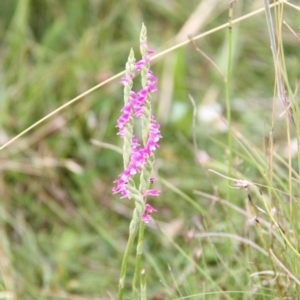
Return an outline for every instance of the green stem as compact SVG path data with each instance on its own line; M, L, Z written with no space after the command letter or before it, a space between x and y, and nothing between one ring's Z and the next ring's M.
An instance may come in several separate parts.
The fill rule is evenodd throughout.
M141 262L143 251L143 244L144 234L145 224L144 222L140 222L139 229L139 234L137 246L135 264L135 269L133 281L133 289L134 299L137 300L139 299L139 283L141 275Z
M132 223L136 221L132 220L130 226L133 230L130 231L129 239L128 239L125 251L123 257L121 268L119 283L118 294L118 300L122 300L123 296L124 287L125 285L126 271L128 259L130 253L137 233L139 228L136 223L135 225Z
M226 81L226 114L228 125L228 146L229 150L228 157L228 176L231 177L232 169L231 171L232 165L233 154L232 147L232 141L231 128L232 124L231 115L231 104L230 87L231 71L232 49L232 19L233 11L232 6L234 2L232 1L230 5L229 11L228 42L228 58L227 62ZM230 199L231 189L229 186L227 190L227 195L228 199Z
M136 253L135 266L134 276L132 284L133 293L134 297L133 299L137 300L141 298L139 298L139 286L141 275L141 264L143 249L143 243L145 226L140 217L139 230L139 234ZM142 195L148 190L150 183L150 178L152 173L154 160L154 156L152 155L147 158L140 175L140 182L139 191ZM142 133L143 145L145 146L149 137L149 129L151 114L151 97L149 92L143 107L142 128ZM147 38L147 30L143 23L140 36L141 54L143 59L146 59L148 55ZM141 79L143 88L147 87L148 75L150 64L144 65L141 71ZM143 210L144 208L144 201L143 203Z

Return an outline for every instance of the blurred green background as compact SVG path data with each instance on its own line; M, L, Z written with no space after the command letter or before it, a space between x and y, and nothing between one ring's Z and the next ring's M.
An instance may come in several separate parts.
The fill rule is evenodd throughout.
M115 123L122 106L122 87L115 80L87 96L45 122L0 152L1 165L0 242L0 290L4 299L115 299L122 255L126 244L133 203L112 195L111 188L122 168L122 156L104 144L100 147L93 140L121 147L121 141L116 135ZM225 87L224 80L209 62L189 44L157 59L153 65L154 74L158 77L158 90L153 99L153 110L161 125L162 138L156 157L157 188L162 190L161 196L151 202L158 211L146 230L144 267L146 267L149 299L174 299L199 292L235 290L251 290L253 282L248 277L252 271L264 268L262 257L258 256L252 261L251 255L239 244L226 239L215 243L195 238L195 233L216 231L248 235L247 217L239 212L230 211L213 200L215 196L226 197L229 182L204 170L199 162L226 175L228 158L226 125L222 118L226 116ZM192 36L226 23L228 19L229 1L193 0L186 1L156 0L81 0L71 1L49 0L2 0L0 4L0 97L1 145L44 116L76 96L123 70L131 46L139 59L139 35L142 22L147 26L149 47L157 53ZM233 52L231 90L233 125L247 140L264 153L272 121L272 99L274 92L274 71L265 14L261 13L233 26ZM228 32L224 29L198 40L197 44L226 74ZM282 29L286 62L291 86L294 91L299 78L299 43L287 28ZM237 144L234 159L235 173L260 183L257 167L241 153ZM278 118L284 109L279 101L275 109L276 123L273 137L280 153L285 156L285 118ZM263 6L263 1L238 1L233 7L235 19ZM284 10L284 18L295 31L299 28L299 12L288 7ZM245 192L232 189L230 201L240 207L245 208ZM249 299L242 293L236 295L208 296L204 299ZM193 128L193 106L190 101L190 96L194 99L197 109L197 126ZM133 269L133 259L128 265L128 289ZM197 136L198 150L194 152L193 133ZM195 194L195 190L209 194L212 198ZM272 286L267 286L265 293L272 295ZM251 299L265 299L254 293ZM203 299L197 296L189 299Z

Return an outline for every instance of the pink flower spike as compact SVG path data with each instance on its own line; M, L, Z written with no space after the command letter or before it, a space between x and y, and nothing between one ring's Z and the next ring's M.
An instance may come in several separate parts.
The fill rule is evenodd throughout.
M115 181L112 190L113 194L119 194L123 198L132 198L131 186L135 186L134 183L137 176L140 175L140 181L143 181L144 171L148 167L148 163L155 151L159 146L158 142L162 137L160 133L160 126L156 121L153 115L151 115L151 93L157 91L157 79L150 68L151 56L154 52L153 50L148 48L146 36L146 27L143 25L141 33L140 45L141 55L141 59L136 61L134 57L133 51L131 51L127 61L125 73L119 82L124 88L124 105L118 118L116 124L118 136L124 139L123 154L124 168ZM146 223L150 221L150 214L156 211L154 208L147 204L147 197L157 197L161 194L159 190L151 189L155 178L147 175L145 179L147 180L147 187L142 186L139 190L145 203L145 208L141 220ZM142 78L142 87L137 91L133 91L134 83L134 78L139 74ZM140 144L138 139L134 135L135 129L141 125L143 136L139 138L144 143ZM141 122L137 119L143 118L144 115L148 122Z

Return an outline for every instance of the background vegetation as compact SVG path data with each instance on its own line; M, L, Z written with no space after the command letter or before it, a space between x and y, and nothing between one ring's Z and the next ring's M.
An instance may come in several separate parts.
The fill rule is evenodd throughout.
M287 121L284 105L276 96L274 68L266 19L263 11L233 26L231 81L232 146L228 147L228 135L226 119L226 87L223 79L210 62L189 44L155 60L153 70L159 81L153 109L160 122L163 138L157 153L156 170L159 179L156 184L162 191L161 196L151 203L158 211L146 230L144 264L146 270L149 299L298 299L300 270L297 249L299 241L299 155L297 151L299 84L299 39L283 24L281 32L287 94L292 104L296 127ZM112 195L111 188L122 167L122 157L110 147L122 145L116 134L115 122L122 106L122 90L117 79L78 101L31 131L0 152L0 195L0 299L115 299L121 260L127 238L133 203ZM113 75L122 71L131 47L138 53L138 40L142 21L147 26L149 44L157 53L192 36L228 22L229 1L193 0L186 1L162 0L138 0L104 1L15 0L0 2L0 56L2 61L0 71L0 137L1 145L64 103ZM195 42L218 66L225 75L228 59L228 29L222 29ZM299 11L285 4L274 12L277 27L283 18L296 32L299 28ZM238 1L233 7L233 16L237 18L262 7L263 0ZM232 155L231 178L258 183L253 185L226 179L207 170L213 170L227 176L230 151ZM131 260L128 269L128 290L133 269ZM197 116L193 119L194 110L190 98L194 99ZM198 145L193 142L194 134ZM239 189L231 188L238 184Z

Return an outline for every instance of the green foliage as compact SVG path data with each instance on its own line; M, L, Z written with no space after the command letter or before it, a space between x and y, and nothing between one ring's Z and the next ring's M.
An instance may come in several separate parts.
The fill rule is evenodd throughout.
M222 119L226 116L225 83L213 66L190 45L163 56L152 67L159 80L158 91L154 100L154 113L160 117L162 136L155 166L159 179L156 185L163 190L154 206L158 211L146 229L144 258L149 299L280 299L286 297L299 298L299 229L298 214L300 153L293 149L299 135L299 40L282 24L282 64L287 93L291 99L296 127L286 120L285 107L274 95L274 66L265 16L261 12L233 26L231 80L232 147L228 150L227 135ZM0 189L0 292L8 299L74 299L80 297L94 299L112 299L116 297L121 260L127 239L128 227L134 205L131 201L119 199L111 194L113 182L122 168L122 156L105 145L98 147L91 140L96 140L112 145L122 146L116 135L115 123L123 103L121 86L115 81L100 88L37 127L0 152L1 166ZM0 72L0 137L1 145L58 107L107 78L122 71L131 47L138 51L138 39L142 21L147 25L149 46L158 52L177 43L176 35L196 9L199 1L144 1L96 1L20 0L0 2L1 65ZM228 40L227 30L223 29L195 42L226 74ZM189 33L193 35L216 27L228 21L228 2L220 0L212 10L204 6L200 17L204 23L201 28L189 27ZM263 1L239 1L233 5L234 19L263 6ZM232 177L237 180L248 180L251 184L230 191L230 199L226 199L228 188L240 181L230 181L208 170L228 175L229 151L232 151ZM299 11L285 4L283 18L293 30L298 31ZM193 128L193 108L188 95L193 98L197 107L197 125ZM274 25L281 24L280 9L277 5ZM125 288L129 290L133 274L129 273ZM207 117L213 108L219 112L207 121ZM193 138L195 132L198 148L195 153Z

